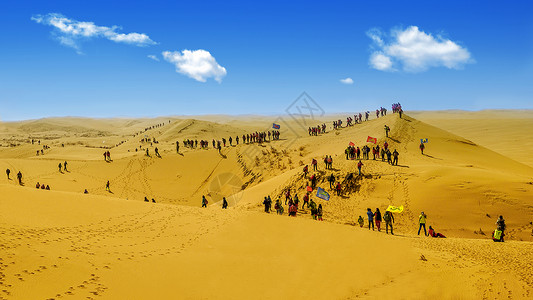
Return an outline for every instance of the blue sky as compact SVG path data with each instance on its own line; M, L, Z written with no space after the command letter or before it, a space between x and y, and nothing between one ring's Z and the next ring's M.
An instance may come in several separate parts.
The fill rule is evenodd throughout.
M405 110L520 108L533 108L533 5L524 0L506 3L491 1L414 1L323 1L319 2L187 1L112 1L1 1L0 6L0 23L3 41L0 50L0 121L59 116L86 116L95 117L203 114L280 114L305 90L327 113L360 111L401 102ZM77 26L82 22L90 22L99 28L98 34L82 37L53 26L49 22L56 15ZM346 78L352 79L353 84L341 83ZM147 55L155 55L159 61L151 59Z

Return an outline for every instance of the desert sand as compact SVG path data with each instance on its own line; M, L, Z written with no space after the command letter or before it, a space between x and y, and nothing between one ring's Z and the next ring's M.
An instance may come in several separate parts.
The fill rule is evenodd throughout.
M351 114L329 115L312 119L258 116L202 116L123 119L56 118L0 123L0 170L11 169L10 181L3 173L0 182L0 299L373 299L525 299L533 297L533 161L528 149L533 143L533 111L406 112L401 119L396 113L333 131L332 121ZM318 177L318 184L331 194L329 202L316 197L313 190L312 199L324 207L324 222L313 220L308 208L300 208L296 218L280 215L265 213L262 203L265 196L284 201L284 191L290 187L301 199L310 181L301 174L304 164ZM380 147L386 141L400 153L398 167L375 159L363 160L363 176L357 176L357 160L347 160L343 152L351 141L360 147L367 145L367 136L376 137ZM221 153L212 147L211 140L271 129L272 121L280 124L281 139L266 142L222 147ZM366 208L385 210L388 205L403 206L405 211L395 214L394 235L367 229ZM417 235L419 212L428 214L428 224L448 238L440 239ZM507 225L505 243L496 243L490 238L498 216L503 214ZM193 149L183 146L183 139L208 140L209 149ZM333 173L343 184L342 196L336 195L325 178ZM306 128L326 123L327 133L310 137ZM323 159L326 154L333 157L333 170L325 170ZM423 156L418 148L421 138L429 139ZM200 208L202 194L209 200L208 208ZM68 161L68 171L59 172L58 164ZM103 161L103 151L111 151L111 162ZM356 221L361 214L365 219L365 227L360 228ZM50 185L50 190L35 189L36 183ZM222 196L228 199L229 209L221 209ZM318 171L312 171L311 159L318 159ZM19 185L15 175L21 171L24 185ZM156 139L157 143L141 142L143 138ZM384 124L392 129L385 138ZM156 203L144 203L143 198L154 199ZM180 150L177 154L175 141L180 141ZM162 157L153 155L156 146ZM104 188L109 179L110 192Z

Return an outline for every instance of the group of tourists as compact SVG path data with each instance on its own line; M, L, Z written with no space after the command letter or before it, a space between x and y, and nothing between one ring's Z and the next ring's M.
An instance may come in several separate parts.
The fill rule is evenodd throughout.
M321 221L323 220L323 211L322 204L317 205L310 197L309 192L306 192L302 198L303 202L301 210L305 211L306 208L310 209L310 212L313 219ZM291 194L291 190L289 188L285 193L285 202L284 204L288 206L288 215L292 217L296 217L300 208L299 205L300 201L295 190L294 198ZM275 203L274 208L278 215L283 215L284 211L284 207L281 200L278 198ZM264 198L263 204L265 208L266 214L271 212L272 201L269 195Z
M256 132L249 134L243 134L242 138L238 135L234 138L230 136L227 140L223 138L219 140L212 139L211 143L213 148L220 151L222 147L233 146L235 141L235 145L239 145L239 142L246 143L260 143L273 140L279 140L280 136L280 132L276 130L261 132ZM205 140L200 140L185 139L183 142L183 146L193 149L198 147L199 143L201 149L208 149L209 145L209 141ZM176 140L176 151L179 152L180 143Z
M106 151L103 153L104 159L104 161L109 162L113 161L111 160L110 151Z
M49 190L50 190L50 189L49 185L41 184L38 182L36 184L36 189Z
M326 133L326 124L321 124L323 125L318 125L315 127L310 127L308 128L308 132L310 136L316 136L322 133Z
M387 113L387 109L386 108L380 107L380 109L376 109L376 116L378 119L380 115L382 116L386 116Z
M385 221L386 233L387 235L390 227L391 234L394 234L393 231L394 215L389 211L385 211L385 214L382 215L378 207L375 211L376 212L372 212L371 208L367 208L368 228L369 229L375 230L376 227L378 231L381 231L381 225L382 221ZM358 222L361 228L364 226L364 220L362 216L359 215ZM374 226L375 223L375 227Z
M43 145L42 148L43 149L37 150L36 151L36 156L39 156L39 154L42 155L44 155L44 150L50 149L51 148L47 145ZM40 141L39 139L39 143L40 145Z
M400 103L393 103L392 105L392 109L393 113L400 113L398 112L402 111L402 107Z
M68 172L67 167L67 161L64 161L63 165L62 163L59 163L58 168L59 168L59 172L62 173L64 172L62 171Z
M23 185L23 184L22 180L23 176L20 170L17 174L17 179L19 183L19 185ZM12 179L10 177L11 171L8 167L6 170L7 179L10 180Z

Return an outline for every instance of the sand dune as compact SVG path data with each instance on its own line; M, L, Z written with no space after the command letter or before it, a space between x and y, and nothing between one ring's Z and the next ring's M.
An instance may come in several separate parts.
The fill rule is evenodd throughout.
M334 131L329 118L303 121L284 118L281 139L260 144L241 144L224 147L220 153L211 147L211 140L267 129L273 121L266 117L243 117L207 116L203 118L105 119L56 118L0 124L0 168L12 170L12 180L2 179L0 183L0 228L3 240L0 246L0 298L12 299L57 298L117 298L140 299L163 298L208 299L247 298L260 294L264 299L281 298L343 299L389 297L410 299L427 298L529 298L533 282L532 263L533 222L533 168L509 139L520 134L515 128L529 125L528 112L496 114L506 118L505 125L494 123L491 113L468 114L453 112L416 112L401 119L395 114ZM312 220L309 209L300 209L297 218L265 214L261 203L265 195L282 200L285 189L296 190L301 200L309 181L300 170L314 158L318 160L318 185L330 192L331 200L312 199L324 207L324 223ZM363 160L363 176L357 176L356 161L345 159L344 150L350 141L362 147L369 136L377 138L380 145L385 141L400 153L398 167L375 159ZM395 237L355 226L359 215L365 216L366 207L384 210L389 205L404 205L404 213L396 215ZM419 238L417 221L420 210L428 213L428 223L446 235L447 239ZM490 237L498 215L505 215L508 227L506 243L493 243ZM209 140L209 149L183 148L183 139ZM336 196L326 180L331 173L342 182L343 195ZM309 137L306 127L327 122L328 133ZM333 170L325 170L322 160L325 155L333 156ZM430 139L423 156L418 149L421 137ZM19 186L14 178L18 170L23 173L24 186ZM50 185L51 191L34 189L37 182ZM208 209L200 208L202 194L210 201ZM222 196L231 204L228 210L220 210ZM485 135L483 123L489 128L498 124L498 130ZM106 162L102 157L105 150L111 151L112 162ZM59 172L58 164L67 160L68 171ZM143 197L154 198L158 203L144 203ZM497 143L488 143L497 136L507 136ZM384 124L391 128L390 137L385 137ZM143 138L155 138L158 143L142 142ZM181 142L180 153L176 153L175 141ZM37 156L43 144L51 147ZM32 138L41 140L41 145L29 143ZM107 179L111 186L111 192L104 190ZM446 120L453 120L454 127L445 126ZM154 157L155 146L162 156ZM509 154L505 149L515 151L519 156ZM147 148L152 156L144 156Z

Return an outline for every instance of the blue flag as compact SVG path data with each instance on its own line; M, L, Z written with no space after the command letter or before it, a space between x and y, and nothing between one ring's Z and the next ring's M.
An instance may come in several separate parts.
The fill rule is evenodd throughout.
M323 189L319 187L318 186L316 197L320 198L324 200L329 201L330 197L330 195Z
M280 129L280 125L273 123L273 129Z
M424 139L420 139L421 143L423 144L424 143L428 143L428 139L426 138Z

